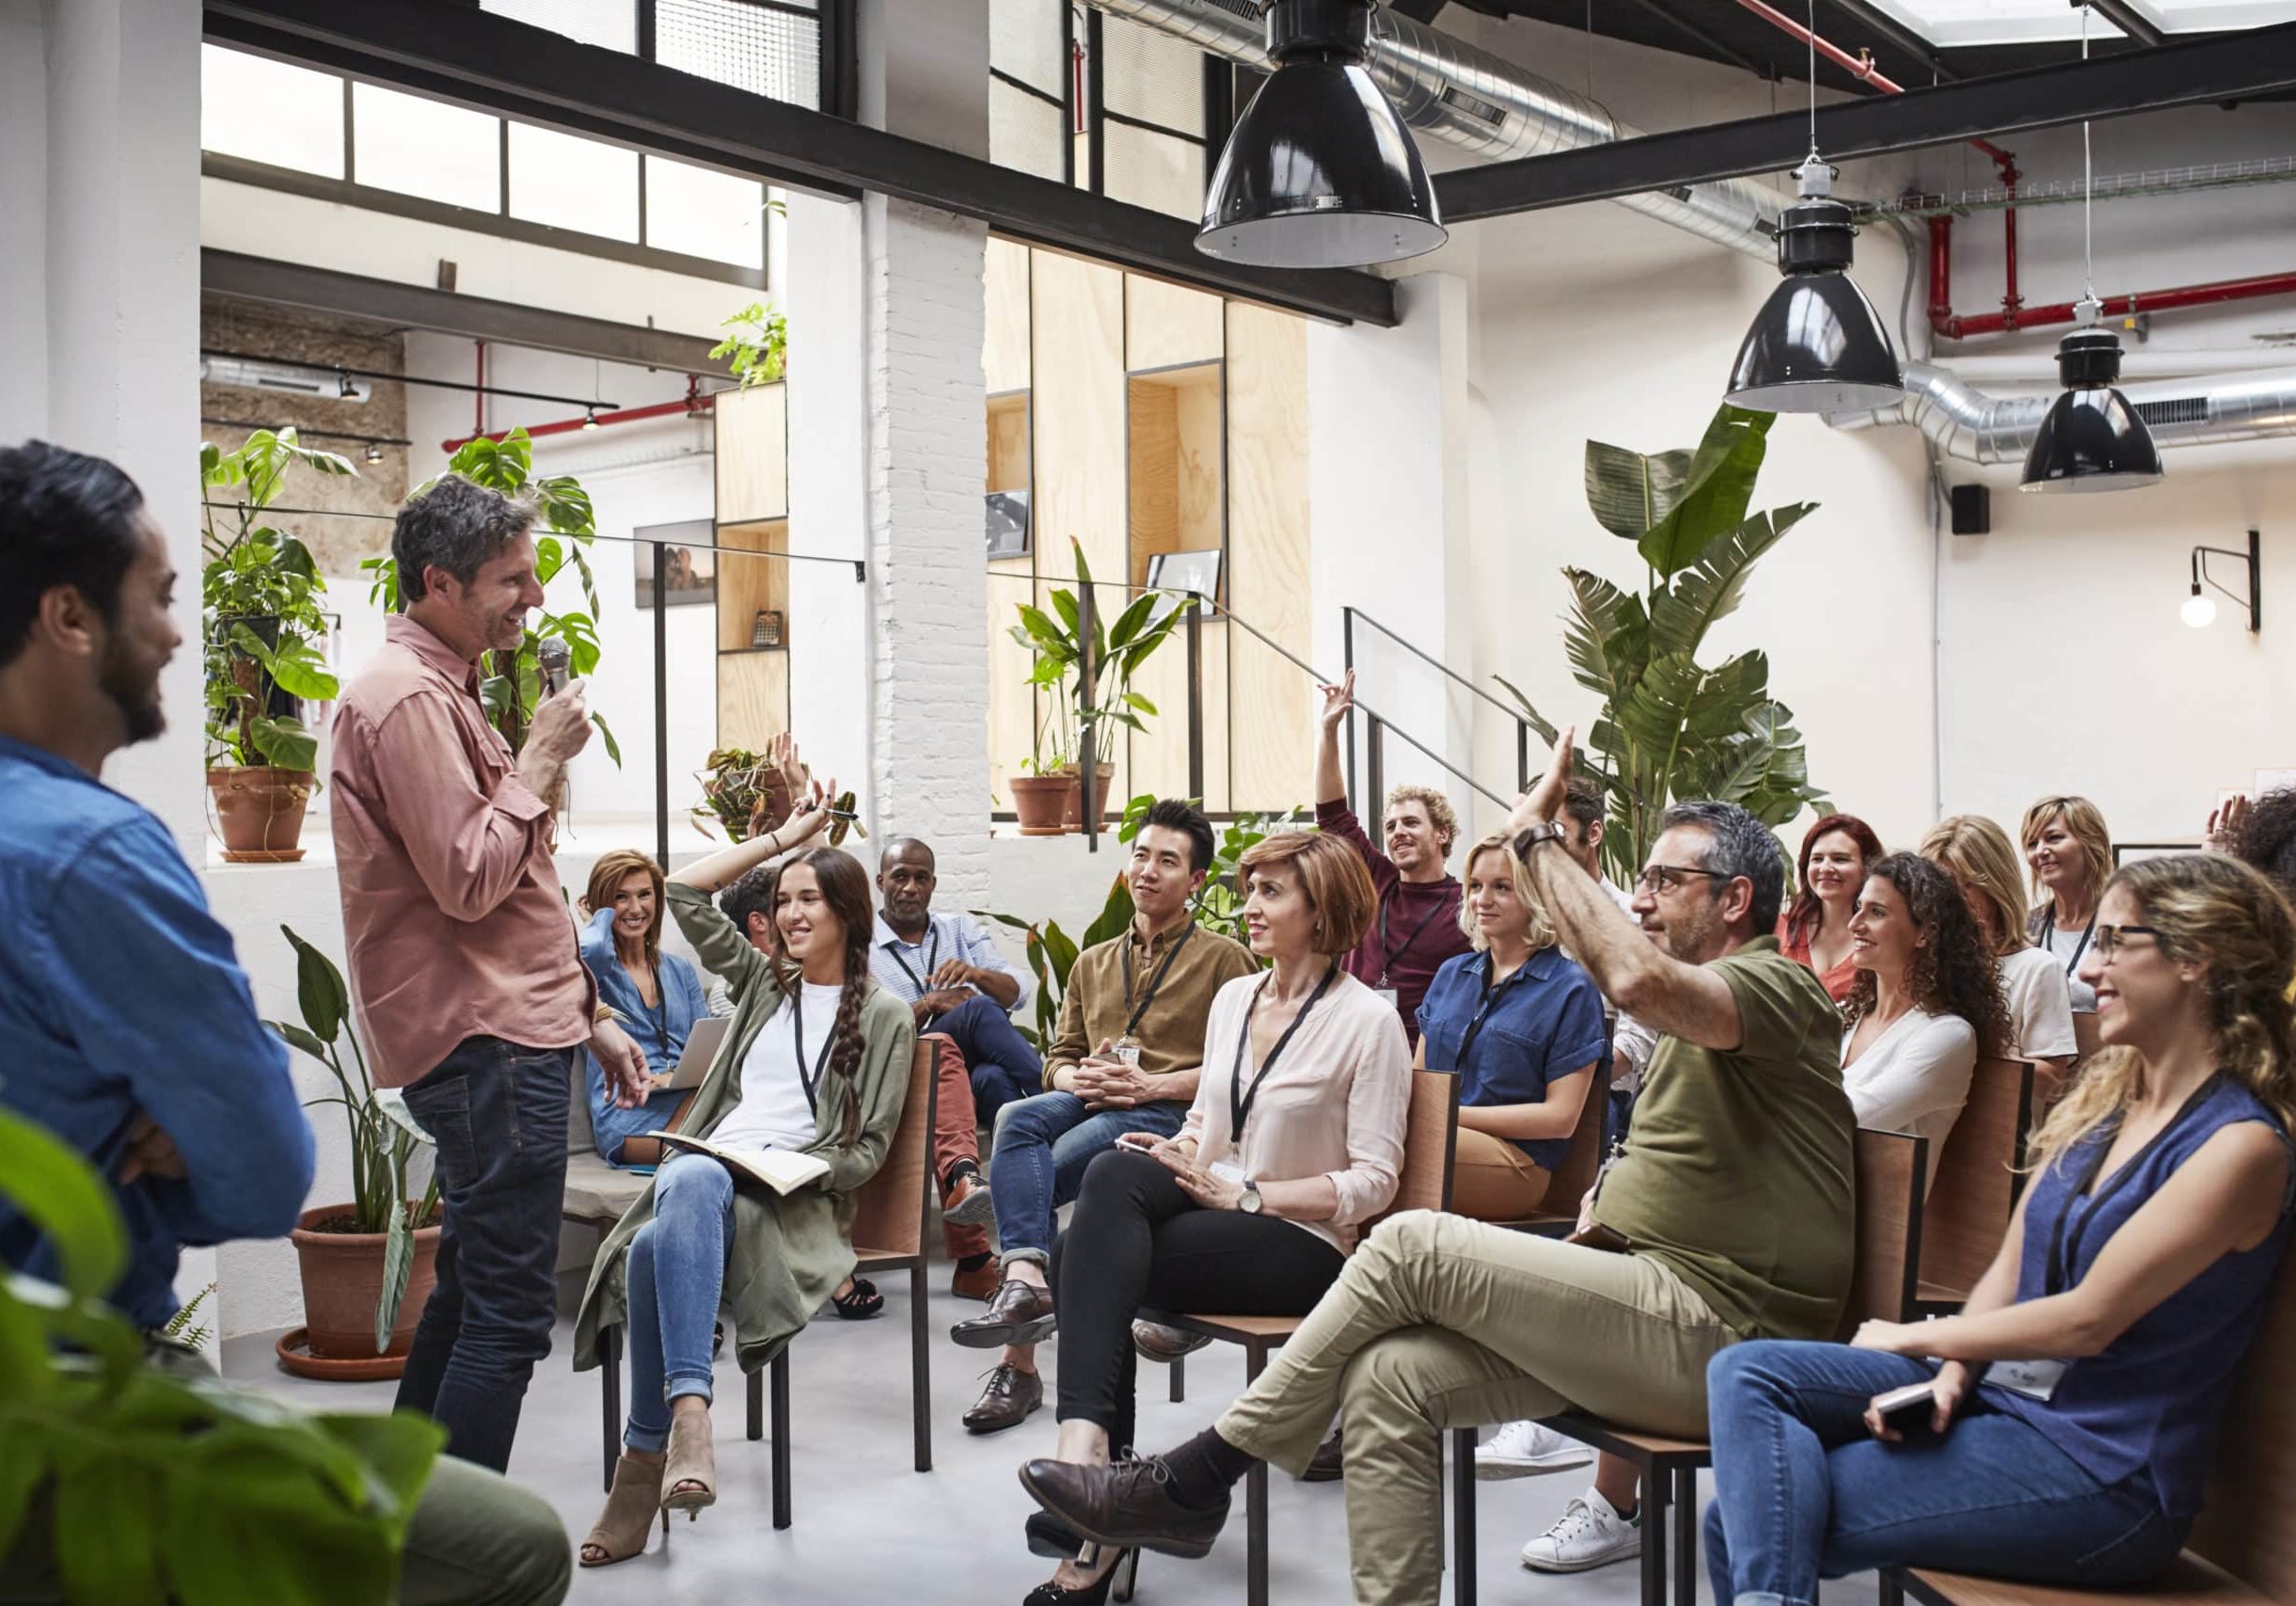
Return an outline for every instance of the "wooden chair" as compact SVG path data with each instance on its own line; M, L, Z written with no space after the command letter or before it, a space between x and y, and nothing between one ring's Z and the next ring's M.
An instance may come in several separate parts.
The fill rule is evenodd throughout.
M2296 1273L2284 1266L2263 1328L2253 1344L2226 1413L2211 1471L2206 1503L2185 1550L2163 1579L2147 1588L2100 1591L2013 1582L1917 1568L1886 1569L1880 1577L1880 1606L1902 1606L1906 1594L1927 1606L2296 1606L2296 1525L2288 1518L2296 1503Z
M1581 1204L1601 1169L1608 1110L1609 1067L1607 1062L1596 1065L1563 1161L1552 1174L1539 1210L1528 1218L1493 1223L1546 1236L1566 1236L1574 1230Z
M1853 1281L1838 1337L1846 1340L1867 1319L1905 1320L1913 1311L1927 1145L1924 1139L1906 1134L1860 1129L1855 1137L1856 1228ZM1694 1606L1697 1598L1698 1471L1711 1465L1711 1444L1627 1430L1588 1413L1569 1412L1546 1420L1544 1425L1636 1465L1641 1482L1641 1606L1668 1606L1668 1514L1672 1514L1674 1606ZM1475 1428L1453 1429L1454 1603L1472 1606L1475 1598L1476 1487L1474 1477Z
M1412 1209L1443 1210L1449 1207L1452 1177L1460 1077L1446 1072L1414 1071L1401 1168L1395 1200L1380 1217ZM1180 1313L1143 1310L1143 1318L1243 1346L1247 1385L1261 1374L1273 1350L1284 1344L1301 1325L1301 1318ZM1268 1475L1265 1462L1257 1462L1246 1477L1247 1599L1249 1606L1265 1606L1268 1599ZM1173 1399L1181 1399L1181 1381L1176 1364ZM1365 1234L1377 1223L1364 1223Z
M1916 1310L1947 1313L1957 1310L1998 1252L2021 1189L2026 1136L2035 1117L2035 1066L2023 1059L1987 1059L1977 1062L1965 1106L1942 1143L1924 1205Z
M934 1116L935 1054L960 1052L945 1035L926 1034L917 1040L902 1117L879 1170L857 1192L853 1236L858 1274L908 1270L910 1277L912 1414L914 1466L919 1472L931 1471L927 1266L924 1247L933 1207L929 1153ZM746 1434L752 1442L765 1437L769 1386L772 1440L770 1452L772 1526L786 1530L792 1522L790 1346L786 1344L768 1368L748 1374ZM620 1449L620 1328L604 1328L599 1337L601 1369L605 1379L607 1480Z

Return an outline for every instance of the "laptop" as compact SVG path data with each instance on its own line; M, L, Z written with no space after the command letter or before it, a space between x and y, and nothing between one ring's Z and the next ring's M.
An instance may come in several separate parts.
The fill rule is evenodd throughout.
M727 1017L705 1016L694 1023L681 1055L666 1086L666 1090L690 1090L700 1086L716 1058L731 1023Z

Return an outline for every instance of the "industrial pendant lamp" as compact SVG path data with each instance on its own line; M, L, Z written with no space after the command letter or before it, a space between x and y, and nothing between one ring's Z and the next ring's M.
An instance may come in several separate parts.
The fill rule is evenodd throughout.
M1367 69L1372 0L1275 0L1268 12L1268 53L1276 67L1234 126L1211 181L1196 248L1221 260L1275 267L1345 267L1404 260L1433 250L1448 239L1430 179L1409 132Z
M2094 290L2090 224L2092 172L2087 121L2082 122L2084 180L2084 297L2076 304L2077 328L2059 343L2057 360L2062 392L2041 421L2024 466L2019 488L2026 492L2104 491L2138 488L2164 478L2158 449L2146 423L2117 387L2122 353L2116 335L2100 326L2101 303ZM2082 60L2088 59L2088 7L2082 5Z
M1799 200L1780 217L1778 263L1784 279L1772 293L1747 333L1734 366L1725 400L1734 406L1774 412L1831 412L1877 408L1897 401L1904 391L1900 364L1876 310L1846 271L1853 260L1854 217L1848 205L1830 197L1833 170L1818 153L1814 114L1814 4L1811 1L1811 149L1797 173Z

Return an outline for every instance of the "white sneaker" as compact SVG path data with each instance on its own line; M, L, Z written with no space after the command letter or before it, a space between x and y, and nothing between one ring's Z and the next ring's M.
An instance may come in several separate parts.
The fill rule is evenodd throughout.
M1536 1475L1579 1467L1591 1461L1592 1453L1588 1447L1530 1420L1504 1423L1490 1440L1479 1445L1475 1452L1475 1471L1478 1480L1499 1480Z
M1640 1550L1639 1518L1624 1519L1596 1488L1590 1487L1584 1499L1572 1499L1563 1514L1546 1533L1528 1541L1520 1554L1525 1567L1546 1572L1580 1572L1638 1556Z

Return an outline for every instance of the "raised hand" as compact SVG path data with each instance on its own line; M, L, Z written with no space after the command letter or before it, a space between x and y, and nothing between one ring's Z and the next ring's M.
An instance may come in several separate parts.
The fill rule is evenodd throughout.
M1341 682L1336 685L1322 685L1318 687L1323 697L1323 707L1320 717L1322 727L1326 732L1335 731L1353 708L1353 693L1354 683L1354 671L1351 668L1345 674Z
M2204 851L2229 854L2251 812L2251 801L2246 795L2236 793L2211 810L2203 840Z
M1565 727L1556 743L1547 772L1517 800L1506 829L1512 834L1549 822L1560 815L1565 788L1572 772L1575 742L1575 727Z

